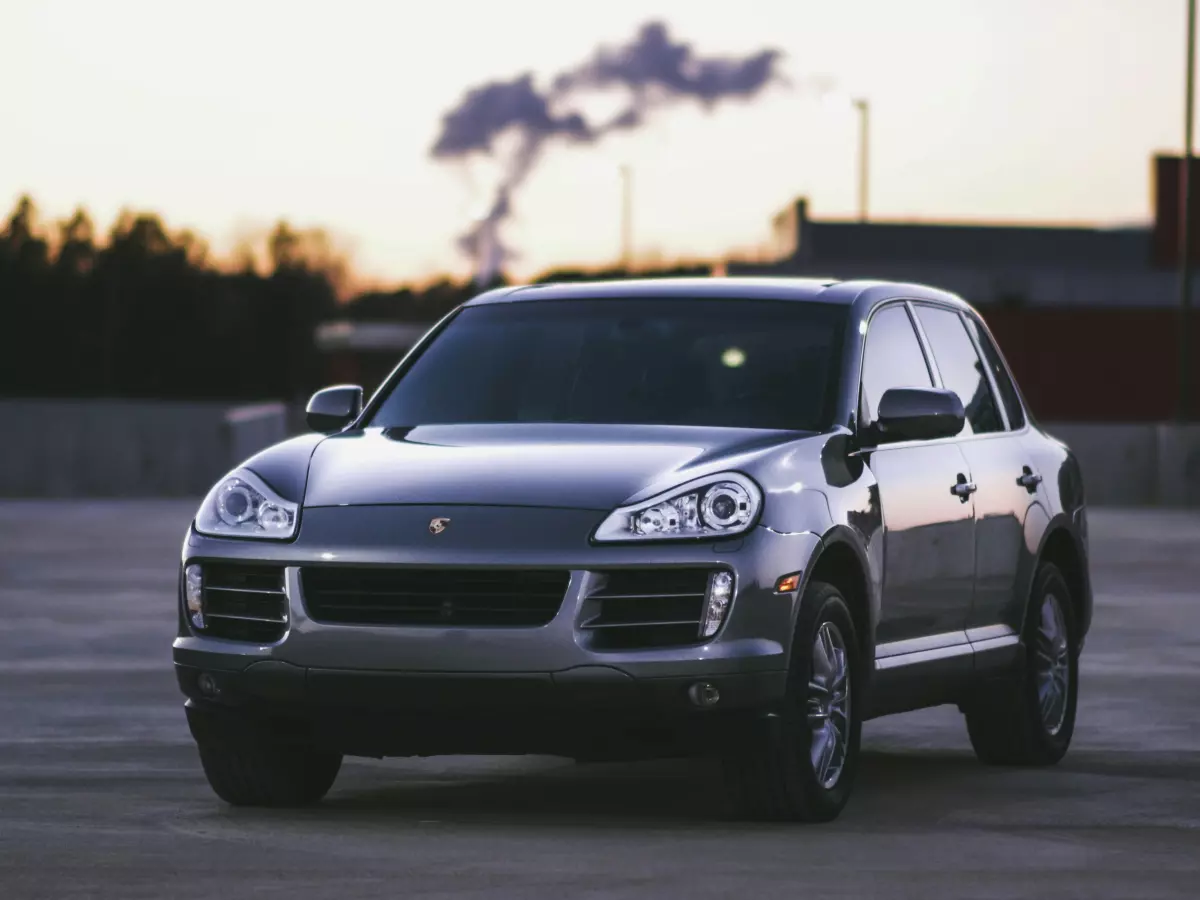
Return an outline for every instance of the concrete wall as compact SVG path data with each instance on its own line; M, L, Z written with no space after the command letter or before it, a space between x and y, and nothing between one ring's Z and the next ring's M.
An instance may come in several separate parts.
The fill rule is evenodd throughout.
M255 452L303 429L301 407L274 403L230 407L222 403L166 403L106 400L0 400L0 422L4 423L0 447L0 497L86 497L195 496L204 494L217 478ZM1043 423L1043 428L1072 447L1080 461L1090 504L1105 506L1200 506L1200 425Z
M287 436L286 409L281 403L236 408L224 403L170 403L112 400L0 400L0 422L4 422L0 446L0 497L92 497L193 496L205 494L216 479L253 452Z
M1175 426L1171 425L1158 425L1156 429L1156 473L1157 491L1155 499L1157 505L1177 507L1200 507L1200 425Z
M1079 460L1089 503L1121 506L1144 505L1152 503L1157 494L1157 456L1156 425L1150 424L1039 423L1047 432L1070 446Z
M1200 425L1138 424L1041 423L1045 430L1071 447L1080 462L1089 503L1093 505L1126 506L1200 507Z

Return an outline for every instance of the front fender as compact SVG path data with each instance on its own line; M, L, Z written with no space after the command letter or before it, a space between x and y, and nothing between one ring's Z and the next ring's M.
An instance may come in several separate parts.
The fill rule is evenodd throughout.
M870 562L870 555L861 534L850 526L835 524L826 531L815 544L805 566L803 582L797 592L792 614L792 625L794 629L804 593L815 574L824 575L823 560L830 561L828 554L838 554L832 570L844 577L848 574L857 581L865 609L866 626L859 640L866 663L865 672L869 683L872 676L875 650L875 632L880 612L880 598L878 574ZM853 572L847 573L845 567L853 559ZM791 652L789 648L789 665Z
M842 546L850 550L854 555L862 575L869 622L868 637L873 648L875 630L881 614L881 577L871 559L871 555L860 533L852 527L838 524L830 528L822 538L822 549L827 550L832 547Z
M772 491L768 487L760 524L779 534L811 533L822 536L835 524L827 497L822 491L810 488L804 488L793 492L777 489Z

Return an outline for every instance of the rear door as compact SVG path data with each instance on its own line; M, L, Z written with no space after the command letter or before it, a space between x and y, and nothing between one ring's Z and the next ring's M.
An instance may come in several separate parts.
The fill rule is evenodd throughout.
M968 637L979 651L1015 648L1021 615L1014 607L1018 568L1023 550L1025 517L1036 496L1036 478L1025 457L1019 433L1024 430L1024 416L1006 372L989 340L986 333L970 315L951 309L916 303L914 309L944 386L956 392L966 408L967 422L959 442L975 484L974 503L975 512L974 593L967 625ZM1002 662L1005 654L1000 652L997 662Z

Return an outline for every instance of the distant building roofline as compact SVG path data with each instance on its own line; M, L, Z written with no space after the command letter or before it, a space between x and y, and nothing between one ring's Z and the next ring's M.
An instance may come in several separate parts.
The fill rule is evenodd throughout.
M772 217L772 223L783 223L792 215L798 215L804 222L821 225L826 225L932 227L943 226L957 228L1099 231L1148 231L1154 226L1150 218L1133 220L1102 222L1073 219L1025 219L948 217L910 216L885 216L869 217L865 221L853 215L813 216L810 198L799 195Z
M823 218L809 220L813 224L820 226L838 226L862 228L945 228L963 230L1065 232L1139 232L1148 233L1152 227L1149 222L1139 223L1109 224L1065 221L1040 221L949 219L869 219L865 221L854 218Z

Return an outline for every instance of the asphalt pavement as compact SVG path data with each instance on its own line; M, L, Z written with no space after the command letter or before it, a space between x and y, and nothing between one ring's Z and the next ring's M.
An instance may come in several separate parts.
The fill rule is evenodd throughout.
M713 798L717 773L705 763L578 766L556 758L348 761L327 801L313 809L281 812L231 809L209 792L185 723L171 669L176 561L192 501L0 502L0 900L35 898L337 898L755 898L1200 898L1200 514L1096 509L1091 515L1097 606L1093 631L1083 658L1079 723L1071 753L1053 770L987 769L974 761L958 711L947 707L867 723L863 766L854 798L838 822L822 826L750 826L725 820Z

